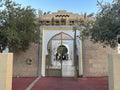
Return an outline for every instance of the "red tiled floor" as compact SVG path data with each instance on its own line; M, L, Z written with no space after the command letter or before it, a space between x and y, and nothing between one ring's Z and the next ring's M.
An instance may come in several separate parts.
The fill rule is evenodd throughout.
M12 85L12 90L25 90L31 82L35 80L35 77L32 77L28 78L13 78Z
M33 90L108 90L108 79L107 77L95 78L79 78L76 80L73 78L68 78L52 77L44 77L46 78L41 78L37 83L32 89Z

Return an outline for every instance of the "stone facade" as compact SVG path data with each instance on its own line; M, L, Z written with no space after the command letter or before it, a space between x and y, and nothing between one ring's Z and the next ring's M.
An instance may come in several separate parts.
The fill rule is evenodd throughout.
M85 47L83 48L84 52L83 50L84 54L84 62L83 66L84 64L84 70L83 68L85 76L90 77L106 76L108 76L108 54L112 53L116 53L118 51L115 49L113 49L109 47L104 47L103 49L103 45L99 43L94 43L92 42L88 39L84 41L85 45L84 43Z
M83 75L87 77L93 77L104 76L108 76L108 54L111 53L115 53L118 52L114 49L109 48L111 47L107 47L103 48L102 44L97 43L95 44L94 44L88 39L84 41L83 46L83 65ZM37 52L39 52L38 46L40 45L33 43L32 43L29 48L26 52L22 52L16 53L14 55L13 72L13 76L28 77L33 77L37 76L39 71L41 70L38 65L40 63L41 65L41 62L38 61L38 54L42 54ZM58 11L59 12L43 15L44 16L40 17L40 21L42 25L47 26L61 26L65 25L70 26L74 25L75 21L82 21L83 19L83 15L76 14L63 10ZM39 40L41 40L40 43L42 42L42 38ZM88 19L92 19L94 18L90 18ZM41 57L40 60L42 61ZM31 60L31 62L28 61ZM39 51L42 52L44 51Z
M65 25L70 25L71 26L72 24L73 26L76 21L80 22L83 21L84 17L84 15L80 15L76 13L75 14L70 12L68 12L65 10L58 10L60 11L54 13L43 15L44 16L40 17L40 21L42 25L47 25L45 26L53 25L51 26L56 25L56 26ZM95 18L88 18L90 20Z
M29 49L24 52L14 53L14 57L13 68L13 76L16 77L36 77L38 73L38 44L32 43L31 44L29 48ZM30 63L29 60L32 60Z
M112 53L116 53L118 51L114 49L112 49L109 47L107 47L103 48L102 44L97 44L99 43L94 44L89 40L85 40L85 47L83 47L84 52L83 55L84 59L83 57L84 62L83 60L84 65L83 63L84 67L83 65L84 75L87 77L95 77L104 76L108 76L108 54ZM30 48L25 52L17 53L14 54L13 72L13 76L16 77L16 76L23 77L33 77L37 76L38 72L38 44L31 44ZM26 63L26 59L28 58L32 58L33 61L31 65L29 65Z

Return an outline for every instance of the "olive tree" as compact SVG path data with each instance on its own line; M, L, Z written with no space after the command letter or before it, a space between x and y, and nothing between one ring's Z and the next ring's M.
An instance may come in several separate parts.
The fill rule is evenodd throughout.
M34 9L29 6L25 7L21 7L21 5L14 2L10 0L1 0L0 3L0 44L3 48L0 48L0 49L2 53L2 49L7 46L9 46L10 51L25 51L29 46L31 42L35 42L37 41L39 36L38 34L39 34L37 29L36 18L36 14Z
M107 3L103 4L100 2L98 2L98 5L100 8L96 16L96 20L93 26L93 29L91 31L91 38L94 42L98 42L103 43L103 46L110 45L112 47L114 47L118 44L116 43L117 39L116 38L120 31L120 0L115 0L111 3Z

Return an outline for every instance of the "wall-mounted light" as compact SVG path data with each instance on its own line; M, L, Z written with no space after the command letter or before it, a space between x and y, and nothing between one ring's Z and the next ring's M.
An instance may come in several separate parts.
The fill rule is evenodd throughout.
M31 65L33 60L29 58L27 59L26 60L26 64Z

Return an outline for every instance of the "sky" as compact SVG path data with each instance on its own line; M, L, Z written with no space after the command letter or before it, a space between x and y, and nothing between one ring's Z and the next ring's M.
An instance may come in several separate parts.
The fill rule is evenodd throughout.
M39 9L43 11L44 12L49 12L47 11L53 12L57 12L59 10L67 10L68 12L79 13L79 14L82 13L86 12L87 14L94 13L98 13L96 12L100 9L99 8L97 5L97 0L11 0L14 1L17 3L21 4L23 6L30 6L36 9L37 10ZM112 3L111 2L114 0L100 0L98 1L103 1L103 3L108 2Z

